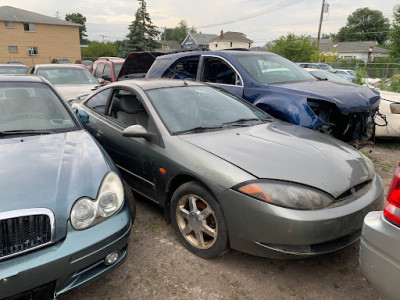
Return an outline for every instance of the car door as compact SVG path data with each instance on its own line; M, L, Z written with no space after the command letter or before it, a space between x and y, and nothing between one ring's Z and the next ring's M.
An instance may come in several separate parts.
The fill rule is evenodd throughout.
M198 72L197 77L200 81L207 82L224 89L240 97L243 97L243 92L244 90L242 77L239 73L228 61L221 57L209 55L202 55Z
M89 119L88 128L92 127L92 133L110 155L131 187L139 193L151 199L156 201L156 170L159 148L159 138L153 121L147 112L144 104L137 91L123 87L115 87L111 91L104 114L95 113ZM125 137L122 134L123 130L128 127L139 123L151 134L150 139ZM129 101L138 101L137 105L128 106ZM125 114L125 119L120 116ZM86 103L91 103L89 99Z

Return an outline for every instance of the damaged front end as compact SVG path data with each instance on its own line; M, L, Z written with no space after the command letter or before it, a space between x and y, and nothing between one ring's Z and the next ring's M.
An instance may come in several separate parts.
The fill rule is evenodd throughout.
M379 101L367 111L361 112L353 112L346 114L342 113L335 104L326 101L314 99L307 99L308 105L318 118L322 120L321 124L314 128L319 131L351 144L358 148L373 143L375 131L375 124L374 120L375 116L378 112Z

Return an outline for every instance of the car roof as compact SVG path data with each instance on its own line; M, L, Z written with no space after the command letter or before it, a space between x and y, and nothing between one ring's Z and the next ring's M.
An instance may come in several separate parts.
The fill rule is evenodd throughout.
M14 75L0 75L0 82L24 82L43 83L45 82L40 76L34 75L16 74Z
M0 64L0 67L5 67L16 68L20 67L18 68L27 68L27 66L22 64Z
M75 64L38 64L33 66L36 68L43 68L41 67L52 68L58 69L61 68L72 68L85 69L87 68L81 65Z
M183 57L191 56L210 55L230 56L234 56L238 55L243 56L259 55L262 54L266 55L277 56L277 54L269 52L261 51L253 51L233 50L220 50L216 51L188 51L169 54L158 56L157 59L169 59Z
M183 87L186 86L209 86L203 83L190 80L166 79L168 78L141 78L139 79L132 79L120 81L115 82L107 85L106 88L114 85L117 86L125 85L133 87L138 86L143 90L149 90L161 88Z

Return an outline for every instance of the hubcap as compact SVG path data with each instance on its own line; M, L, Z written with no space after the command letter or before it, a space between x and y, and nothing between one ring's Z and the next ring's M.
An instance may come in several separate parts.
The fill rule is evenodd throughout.
M176 214L177 224L181 233L189 243L199 249L207 249L213 246L217 238L218 232L217 224L214 212L207 202L198 196L193 194L189 194L182 197L179 201L176 210Z

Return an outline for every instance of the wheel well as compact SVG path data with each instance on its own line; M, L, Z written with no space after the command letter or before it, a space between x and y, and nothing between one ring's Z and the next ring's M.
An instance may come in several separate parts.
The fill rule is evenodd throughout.
M212 194L213 194L207 186L202 182L193 176L182 174L183 175L178 175L169 181L166 188L165 198L164 209L164 216L165 220L169 223L171 222L170 211L170 202L173 194L179 186L180 186L187 182L191 181L195 181L199 183L205 188Z

